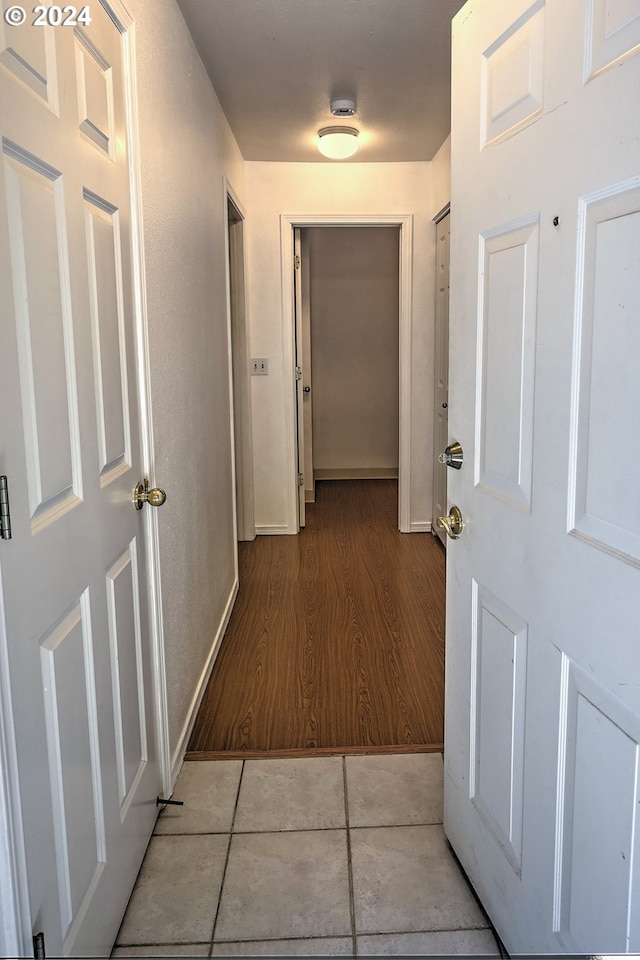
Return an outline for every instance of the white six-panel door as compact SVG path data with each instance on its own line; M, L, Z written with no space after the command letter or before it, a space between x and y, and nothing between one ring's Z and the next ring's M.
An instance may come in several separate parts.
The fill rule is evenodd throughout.
M20 28L0 21L1 156L0 161L0 289L1 293L0 472L9 478L13 539L0 542L0 562L6 629L1 638L9 673L32 932L44 931L48 955L108 955L155 818L158 777L146 588L145 518L132 507L132 489L142 475L132 275L132 241L123 9L96 2L90 5L91 24L32 27L33 13Z
M510 952L640 952L640 416L640 0L470 0L454 20L452 166L452 207L457 211L451 234L450 438L463 443L464 469L449 472L449 504L459 505L466 524L461 539L448 545L448 581L445 830Z

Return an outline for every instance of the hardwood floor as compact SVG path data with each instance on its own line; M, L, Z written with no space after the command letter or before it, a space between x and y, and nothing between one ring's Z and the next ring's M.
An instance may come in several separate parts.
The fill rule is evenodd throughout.
M307 506L307 525L299 536L258 537L254 542L240 544L240 590L190 741L188 757L194 759L238 752L245 756L266 751L286 755L300 753L361 752L443 749L445 554L431 534L400 534L397 530L397 482L389 480L318 482L316 503Z

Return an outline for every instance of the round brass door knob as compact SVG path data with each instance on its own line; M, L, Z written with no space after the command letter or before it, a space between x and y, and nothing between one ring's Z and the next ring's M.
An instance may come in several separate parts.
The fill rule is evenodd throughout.
M464 523L461 511L456 505L451 507L450 514L445 517L438 517L435 524L445 530L447 535L451 539L459 539L464 527Z
M134 506L136 510L141 510L145 503L149 503L150 506L157 507L163 505L166 500L166 495L165 491L157 487L149 488L148 480L145 478L144 482L139 482L134 489L133 498Z

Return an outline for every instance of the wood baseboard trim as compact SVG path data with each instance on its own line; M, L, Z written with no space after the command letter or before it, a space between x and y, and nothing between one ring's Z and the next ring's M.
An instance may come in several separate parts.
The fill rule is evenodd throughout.
M327 747L311 748L281 749L259 751L191 751L186 753L185 760L192 761L230 760L243 759L281 759L351 755L355 756L364 755L378 755L424 753L444 753L444 743L427 744L364 746Z

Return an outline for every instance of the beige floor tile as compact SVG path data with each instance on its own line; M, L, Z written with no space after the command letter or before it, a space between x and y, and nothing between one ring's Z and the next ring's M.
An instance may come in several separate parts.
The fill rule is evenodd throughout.
M225 760L221 761L185 761L177 781L173 799L184 801L184 807L169 806L164 809L157 821L154 833L158 835L185 833L200 833L229 832L231 828L242 768L242 760Z
M346 824L342 757L322 758L246 760L242 779L234 828L235 832L248 831L304 830L326 828L344 828Z
M301 939L239 942L219 944L214 944L212 956L217 957L246 957L261 956L282 957L286 956L303 957L324 957L353 956L352 938L316 938L314 939Z
M351 840L356 933L377 933L479 928L488 926L487 920L477 904L461 872L447 847L442 826L423 826L360 828L351 831Z
M112 958L141 957L152 958L169 957L209 957L210 943L145 945L120 947L114 949L111 955Z
M284 939L323 936L348 936L351 932L349 901L346 831L324 830L320 831L233 835L215 934L215 940Z
M476 956L499 957L500 953L495 938L490 930L458 930L452 931L365 936L357 937L357 949L359 957L374 956L418 957L439 956Z
M166 836L152 838L118 936L117 945L204 942L211 939L225 863L229 838L225 835L201 836Z
M346 758L349 821L350 827L404 825L431 823L441 823L443 819L443 762L441 753L428 754L404 754L373 756L351 756Z

